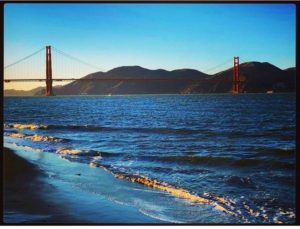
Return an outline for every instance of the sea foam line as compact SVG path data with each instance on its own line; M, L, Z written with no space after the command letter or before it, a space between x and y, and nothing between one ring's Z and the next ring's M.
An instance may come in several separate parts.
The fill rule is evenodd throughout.
M166 192L177 198L185 199L189 201L201 204L208 204L217 210L233 216L238 216L240 215L226 208L230 208L234 203L228 201L221 197L215 197L209 194L205 193L204 194L205 197L203 197L193 194L186 190L169 184L165 182L154 179L141 175L126 174L126 173L118 171L110 166L108 165L101 165L95 161L102 158L101 152L93 151L82 150L67 148L60 148L55 152L61 155L85 155L94 156L92 161L90 162L90 166L98 167L102 169L111 173L115 178L120 179L127 180L132 182L141 184L148 187ZM10 133L9 135L12 137L23 138L39 141L55 141L53 137L33 135L26 136L25 134L19 133Z
M123 172L120 172L115 169L111 168L111 166L98 164L96 160L92 160L90 164L92 166L99 167L111 173L115 178L120 179L128 180L132 182L138 183L148 187L166 192L178 198L189 200L189 201L201 204L209 204L217 210L233 216L240 216L245 222L249 221L238 211L236 212L231 211L235 209L235 202L231 200L227 200L221 197L214 196L205 192L202 197L194 194L193 194L186 190L169 184L165 182L154 179L141 175L137 175L127 174ZM79 155L77 156L85 155L94 156L95 159L100 159L104 156L110 156L110 154L100 152L91 150L79 150L67 148L59 148L56 152L62 155ZM58 142L64 140L64 139L57 138L50 136L30 135L26 135L22 133L9 133L8 136L16 138L23 138L28 139L34 141L41 141ZM44 125L28 124L4 124L4 128L9 128L28 129L32 130L39 129L47 129L48 126ZM258 211L255 211L248 206L246 204L244 207L250 215L257 217L262 217L265 222L269 219L267 216ZM277 219L273 219L275 223L283 223Z
M34 141L40 141L55 142L59 142L64 140L62 139L50 136L43 136L35 134L36 135L26 135L22 133L8 133L7 136L15 138L19 138L28 139Z
M165 182L154 179L141 175L126 174L111 170L109 166L99 164L94 161L90 162L90 166L99 167L105 170L110 172L115 178L120 179L127 180L136 183L138 183L151 188L160 190L169 193L173 196L179 198L184 199L201 204L209 204L217 210L233 216L238 216L238 214L220 205L222 204L226 206L233 204L220 197L216 197L215 200L203 197L193 194L186 190L169 184Z
M13 124L4 124L4 128L8 128L23 129L28 129L32 130L39 129L47 129L48 127L47 125L43 125L31 124L20 124L17 123Z

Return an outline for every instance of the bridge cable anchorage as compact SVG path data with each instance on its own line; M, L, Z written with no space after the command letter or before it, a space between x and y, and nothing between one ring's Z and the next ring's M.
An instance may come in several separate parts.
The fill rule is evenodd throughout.
M232 58L231 58L227 60L226 61L211 68L205 70L202 72L211 72L209 71L214 70L232 61Z
M3 67L5 68L3 69L6 69L15 65L33 56L37 54L45 49L45 47L42 48L35 52L17 61L13 63Z
M68 54L52 46L52 49L62 55L69 58L74 60L82 64L86 65L95 69L103 71L102 70L102 69L94 65L88 63L79 59Z

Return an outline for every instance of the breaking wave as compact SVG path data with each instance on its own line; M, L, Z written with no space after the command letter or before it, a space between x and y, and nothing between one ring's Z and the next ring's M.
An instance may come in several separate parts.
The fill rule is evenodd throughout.
M184 135L193 134L202 134L212 136L220 136L237 137L248 136L248 134L244 132L238 131L226 131L220 132L212 131L205 129L200 130L185 128L153 128L131 127L111 127L107 126L87 125L54 125L50 124L50 125L27 124L4 124L4 128L27 129L32 129L30 130L41 129L48 129L65 130L88 131L92 132L95 131L122 131L135 132L163 134L186 134Z
M243 214L247 213L250 217L260 218L264 222L271 222L269 216L263 211L253 209L245 203L241 204L235 200L218 196L205 192L201 195L196 194L188 190L168 183L163 181L139 174L133 174L123 170L110 164L104 164L102 160L103 157L116 156L115 154L102 152L94 150L89 150L66 148L57 148L56 153L62 156L89 156L92 160L89 161L89 165L93 167L98 167L112 174L117 179L125 180L168 193L172 196L197 204L209 205L216 210L234 217L237 217L246 223L250 223L249 219ZM246 177L230 176L225 179L225 182L235 185L240 185L246 187L250 187L254 185L254 183L250 177ZM277 218L287 214L290 218L294 218L293 211L287 213L284 212L272 221L278 224L283 223ZM24 137L24 134L19 133L15 135ZM30 147L28 150L32 150ZM242 206L243 213L241 210Z
M90 166L98 167L106 171L111 173L114 177L118 179L127 180L131 182L140 184L150 188L156 189L161 191L166 192L175 197L186 200L192 203L209 205L218 211L222 212L231 216L237 217L241 219L244 223L251 223L244 214L245 213L252 217L259 218L264 222L268 223L272 221L267 214L259 209L254 210L248 205L244 202L243 204L238 203L234 200L210 194L211 193L204 192L201 196L193 193L183 188L172 185L166 182L151 178L143 175L137 174L130 174L125 172L121 172L118 168L108 165L101 164L101 162L99 162L97 156L90 162ZM245 178L239 178L240 182L245 183L252 183L251 179ZM279 224L282 222L273 218L273 222ZM232 177L231 180L237 180L236 178ZM243 213L240 211L242 206ZM238 204L240 205L238 208Z
M21 129L28 129L32 130L39 129L46 129L49 127L46 125L30 124L4 124L4 128L8 128Z
M283 209L279 215L271 219L263 212L257 209L253 209L247 204L242 205L243 212L240 211L240 203L232 200L210 194L205 192L200 195L191 192L185 189L165 182L161 180L156 179L146 176L138 174L113 166L109 161L101 160L107 157L115 157L124 156L123 154L102 152L101 151L86 149L75 149L68 147L57 148L57 145L53 144L55 152L61 156L70 159L73 157L77 160L80 157L87 157L85 162L89 162L90 166L99 167L109 172L116 178L140 184L147 187L165 192L175 197L183 199L193 203L209 205L215 209L226 214L241 218L244 222L248 222L244 214L245 212L249 215L257 218L261 218L263 222L268 222L283 223L279 220L281 215L291 218L295 218L293 211L285 211ZM164 155L136 155L135 158L147 161L154 161L168 163L195 165L225 166L236 167L254 167L294 169L295 165L284 160L279 160L295 155L295 150L290 148L273 148L262 147L260 148L250 147L255 156L264 156L262 157L248 158L190 155L176 155L172 156ZM4 124L5 131L4 135L14 138L19 138L26 139L37 142L67 142L71 140L49 136L45 136L36 134L31 135L18 132L14 129L42 130L53 129L81 131L128 131L148 133L169 134L194 134L201 133L212 136L221 135L230 137L243 136L251 136L241 132L213 132L181 128L127 128L105 127L89 125L49 125L27 124ZM250 177L228 176L223 181L232 186L238 186L242 188L255 188L256 184ZM191 174L208 173L209 171L204 169L200 169L196 166L189 166L193 167L185 171L183 167L172 172L187 174ZM154 173L158 171L168 173L171 171L162 167L157 166L148 168L148 170L152 169ZM24 149L35 150L32 148L23 146ZM266 159L268 155L276 156ZM279 159L275 160L278 156Z
M106 157L117 156L117 154L103 152L92 150L77 149L67 148L60 148L56 150L56 153L62 155L68 155L85 156L89 156L101 158L105 156Z
M133 131L140 132L159 133L163 133L167 134L174 133L188 134L197 133L200 131L191 129L183 128L147 128L125 127L107 127L91 125L48 125L28 124L4 124L4 128L26 129L32 129L30 130L41 129L53 129L66 130L87 131Z
M90 162L90 166L97 167L104 169L105 171L109 171L115 178L120 179L127 180L132 182L141 184L148 187L166 192L177 198L185 199L192 202L202 204L209 204L217 210L233 216L238 216L238 214L230 210L230 207L235 204L233 201L227 200L221 197L216 197L211 195L207 193L204 193L204 196L199 196L188 191L182 188L174 186L163 181L160 181L156 179L152 179L146 176L133 174L128 174L124 172L118 171L116 168L109 165L104 165L94 160Z
M206 129L177 128L161 127L162 128L155 127L157 128L141 127L113 127L109 126L89 125L57 125L51 124L47 125L35 124L23 124L16 123L12 124L4 124L4 128L25 129L35 130L38 129L47 130L45 129L62 130L68 131L71 130L91 132L97 132L101 131L104 132L119 131L144 133L155 134L176 134L185 135L200 134L204 136L210 137L215 136L222 136L230 138L246 138L250 137L254 138L267 135L271 135L273 134L280 137L280 133L270 132L270 131L258 133L256 132L240 131L236 131L226 130L218 131Z
M12 132L10 133L5 133L5 135L10 137L17 138L21 138L31 140L37 142L58 142L69 141L66 139L58 138L51 136L43 136L35 134L33 135L28 135L21 133L16 133Z

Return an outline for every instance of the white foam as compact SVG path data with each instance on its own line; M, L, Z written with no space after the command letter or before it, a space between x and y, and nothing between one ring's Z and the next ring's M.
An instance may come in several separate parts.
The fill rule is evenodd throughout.
M11 142L13 143L7 143L11 145L12 145L12 146L17 148L20 149L27 151L34 152L36 152L40 153L44 151L41 149L34 148L29 146L21 145L20 145L15 142Z
M39 129L45 129L49 126L44 125L30 124L20 124L16 123L14 124L5 124L5 128L9 128L22 129L28 129L32 130Z
M36 135L26 135L22 133L11 133L7 135L10 137L16 138L20 138L27 139L34 141L54 142L58 142L62 140L51 136L43 136L35 134Z
M101 152L89 150L84 150L68 148L60 148L56 150L56 154L57 153L61 155L75 155L80 156L84 155L89 156L94 156L94 158L98 156L101 156ZM101 157L96 158L98 159Z
M193 202L200 204L208 204L212 206L217 210L233 216L238 216L238 214L222 206L225 205L226 207L231 206L231 203L227 201L221 197L213 196L208 193L204 193L208 198L203 197L193 194L186 190L169 184L163 181L155 180L157 179L152 179L146 176L140 175L135 175L113 171L106 166L98 163L92 160L89 165L93 167L99 167L109 172L118 179L122 179L132 181L130 182L138 183L151 188L160 190L169 193L173 196Z
M172 223L178 224L182 224L186 222L175 220L176 219L171 219L168 217L164 215L160 215L153 213L150 212L144 209L140 209L142 208L138 209L141 213L152 218L157 219L161 221Z

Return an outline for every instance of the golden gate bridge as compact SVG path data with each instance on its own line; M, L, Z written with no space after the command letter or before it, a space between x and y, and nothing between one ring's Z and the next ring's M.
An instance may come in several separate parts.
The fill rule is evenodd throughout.
M132 78L128 77L124 78L110 78L106 77L96 78L82 78L83 74L80 78L68 77L80 73L79 68L69 67L66 64L62 59L57 57L63 57L81 64L93 69L102 70L96 66L95 66L70 55L52 46L46 46L27 56L15 62L4 67L4 83L17 82L30 82L37 81L41 82L45 81L46 85L45 96L53 96L53 81L93 81L97 80L104 81L117 81L121 80L132 81L158 81L171 80L164 78ZM239 75L239 57L233 57L233 62L232 93L237 95L240 91L239 82L240 84ZM34 61L32 60L35 56L38 58L40 69L38 71L32 67ZM59 68L59 70L55 71L55 74L53 74L53 54L55 54L55 58L56 64ZM193 81L200 82L208 79L188 79L188 81ZM186 79L182 78L175 78L174 81L186 81ZM210 70L214 69L218 67L227 63L228 61L209 69ZM41 60L45 60L41 55L45 55L46 61L41 62ZM19 66L23 64L26 70ZM45 77L41 79L41 75L44 75ZM29 76L25 79L24 75ZM72 68L73 72L69 70ZM60 75L66 75L63 77Z

